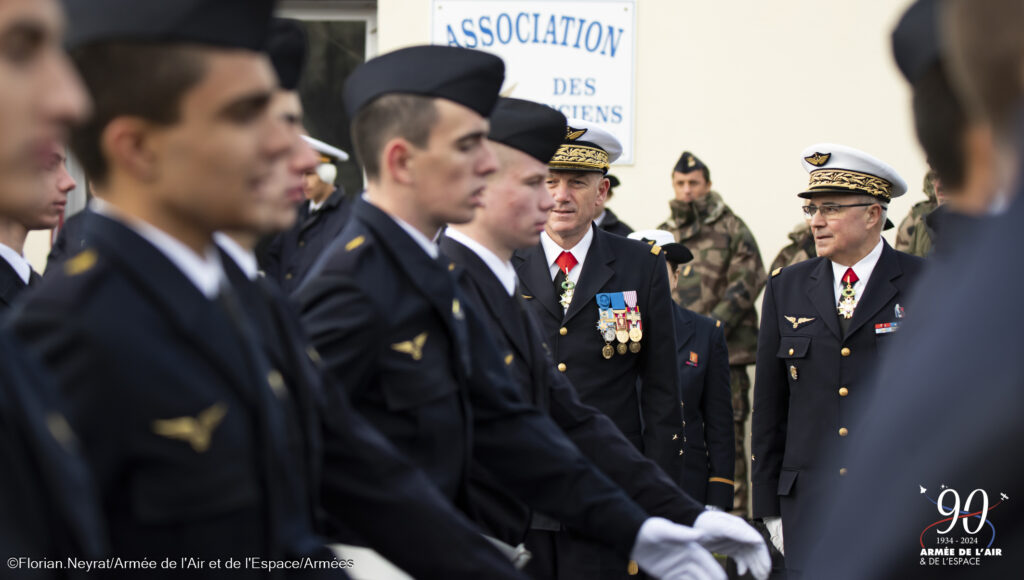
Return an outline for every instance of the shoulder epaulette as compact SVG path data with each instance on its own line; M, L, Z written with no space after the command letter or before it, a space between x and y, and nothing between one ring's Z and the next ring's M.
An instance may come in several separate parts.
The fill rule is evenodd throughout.
M651 246L650 250L651 254L655 255L659 255L662 250L662 248L656 244Z
M64 267L64 271L67 276L71 277L79 275L88 271L95 266L98 257L96 251L90 248L79 253L65 262Z
M365 236L359 235L351 240L345 244L346 251L351 251L357 248L362 245L365 241Z

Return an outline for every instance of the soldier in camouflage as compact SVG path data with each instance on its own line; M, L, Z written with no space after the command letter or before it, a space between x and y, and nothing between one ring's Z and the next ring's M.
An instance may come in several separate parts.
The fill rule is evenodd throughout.
M805 221L797 225L788 236L791 242L780 251L769 267L769 271L771 271L791 265L816 257L816 253L813 235L808 223Z
M924 180L923 191L929 198L914 205L907 216L900 224L895 244L897 250L921 257L926 257L932 247L932 234L924 219L941 204L937 196L938 179L934 171L929 171Z
M692 251L695 259L681 269L673 298L683 307L719 320L724 324L729 356L736 445L735 494L734 511L739 515L748 515L747 486L747 454L744 447L746 427L750 414L750 381L746 367L755 363L758 324L755 301L766 283L766 274L755 239L746 225L724 202L720 194L711 190L710 171L694 154L684 151L673 171L674 200L670 201L671 217L658 228L672 232L676 239Z

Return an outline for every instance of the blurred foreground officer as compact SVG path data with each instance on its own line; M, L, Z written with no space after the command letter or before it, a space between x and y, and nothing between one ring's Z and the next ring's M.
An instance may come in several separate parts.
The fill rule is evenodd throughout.
M702 506L685 495L653 462L645 458L601 412L582 404L565 374L558 372L540 335L540 328L515 291L517 280L511 261L514 250L535 246L554 202L545 185L548 174L547 163L561 144L567 124L563 115L545 105L517 99L500 99L490 118L489 144L496 151L500 169L489 177L472 222L451 226L440 242L441 250L460 267L459 284L470 303L483 317L522 396L548 414L591 461L629 494L649 514L701 529L715 538L701 543L711 549L740 556L743 568L749 563L756 571L758 546L764 551L763 543L744 522L724 514L701 515ZM520 542L527 528L531 528L525 543L534 556L526 570L535 578L602 578L601 568L611 568L613 577L626 575L627 562L573 531L563 530L549 517L536 513L530 522L528 509L487 479L474 488L473 499L479 520L497 535L512 544ZM731 415L725 414L730 435ZM517 509L502 508L510 501ZM723 387L728 404L728 382Z
M729 374L728 353L721 322L695 313L673 303L674 308L677 354L684 419L684 469L681 485L688 495L712 509L727 511L733 507L735 453ZM674 241L672 234L663 230L643 230L630 234L630 238L661 247L666 257L670 286L674 290L680 267L693 259L692 253L684 246Z
M272 115L288 126L295 146L291 155L274 166L275 185L267 197L256 202L265 209L251 227L217 234L217 242L225 252L225 270L260 338L265 353L281 376L281 383L287 390L286 406L301 419L289 433L290 453L304 462L312 512L319 515L326 511L328 532L332 539L350 542L353 532L415 578L464 579L518 577L509 562L437 491L424 474L403 457L364 418L355 413L346 397L333 397L331 409L324 408L326 377L317 352L309 343L294 306L288 302L280 288L259 275L253 249L259 237L285 230L293 225L297 212L290 193L302 185L303 176L318 165L318 155L301 137L303 112L296 88L305 52L305 35L296 20L275 19L269 51L282 87L276 91L270 106ZM459 558L437 558L443 553L460 553ZM358 568L372 565L360 556ZM404 533L394 533L399 524Z
M314 342L332 378L348 392L333 387L329 397L351 397L360 411L421 467L450 500L468 511L467 478L475 463L487 469L504 487L534 507L598 538L621 556L632 555L644 569L659 577L721 578L721 570L698 543L701 532L651 517L587 461L551 421L523 399L481 322L457 289L450 261L441 256L433 239L446 223L463 223L471 220L488 176L498 168L486 141L488 116L495 105L504 76L504 63L491 54L453 47L417 46L382 55L357 68L346 82L345 103L353 122L353 141L368 178L367 197L357 202L352 220L297 294Z
M304 135L303 139L319 154L318 164L304 174L301 190L307 200L299 206L298 218L292 227L276 236L270 243L261 266L269 278L276 281L289 295L299 287L316 261L326 248L338 237L352 213L353 198L346 195L343 188L335 185L337 174L337 163L348 159L348 153L319 140Z
M212 237L215 230L243 227L257 219L259 207L251 202L270 194L272 167L290 153L292 138L267 109L277 83L269 62L263 53L273 2L195 0L171 3L77 0L68 3L72 57L95 100L95 116L72 135L73 148L90 179L104 188L108 203L89 224L89 247L44 281L14 318L16 332L39 353L58 380L69 405L69 418L98 481L114 555L130 560L192 557L204 560L239 558L330 560L331 555L313 531L301 461L291 455L288 442L295 418L288 412L278 373L262 355L225 276ZM340 568L289 572L297 576L345 577ZM180 576L182 572L163 568L146 575ZM247 568L238 574L262 578L267 571Z
M1022 88L1017 80L1024 64L1024 42L1018 26L1024 19L1024 3L1019 0L919 1L908 9L893 37L897 63L910 58L941 61L952 103L964 113L963 137L947 130L950 116L917 116L918 85L914 82L915 120L919 134L945 135L944 140L920 140L931 164L936 152L953 151L952 168L963 168L964 186L953 190L945 206L958 209L946 217L962 216L973 206L991 215L948 234L939 229L934 254L914 292L914 313L875 377L878 394L870 403L870 430L846 459L850 472L841 503L826 512L818 531L822 539L808 567L808 575L846 580L926 578L931 579L1012 578L1024 568L1023 479L1017 460L1024 429L1019 412L1024 405L1021 321L1024 313L1017 289L1021 283L1024 211L1020 189ZM969 544L972 560L959 564L922 555L922 549L939 549ZM954 490L960 498L962 510L981 513L932 527L934 521L949 520L933 501L945 492L943 512L951 512ZM856 550L835 545L835 538L859 537ZM1015 194L1007 211L1001 198L1006 191ZM943 180L951 164L934 165ZM969 506L963 505L971 493L975 497ZM988 175L976 175L982 167Z
M925 261L893 250L881 236L889 202L907 191L905 182L890 166L863 152L844 146L823 143L811 146L802 153L803 164L810 174L809 189L797 195L810 201L802 207L810 219L818 257L772 273L763 301L755 384L752 444L753 517L763 518L777 548L785 554L789 578L799 578L813 538L808 535L820 514L813 508L835 490L848 469L840 461L845 451L864 434L856 432L856 418L871 395L869 378L885 348L903 322L908 292Z
M31 267L23 254L24 244L29 231L54 228L58 225L66 204L68 193L77 186L65 167L65 145L53 139L38 153L41 172L42 186L34 197L23 196L24 206L0 213L0 312L10 307L15 297L29 285L38 282L41 277Z
M584 121L571 121L564 142L549 163L548 189L555 201L538 244L516 252L513 262L521 283L521 294L540 324L559 371L565 373L583 401L606 414L636 447L661 467L676 482L682 474L681 439L682 410L679 404L671 298L662 257L657 249L601 230L592 222L600 202L605 196L610 182L605 176L609 166L621 153L621 146L612 134Z
M0 576L6 578L66 578L65 570L27 570L27 561L10 562L9 558L64 560L69 557L95 558L104 555L105 536L87 465L78 454L76 435L64 418L55 387L29 354L13 339L6 326L0 331L0 457ZM62 146L68 127L85 116L89 103L60 46L64 20L57 2L49 0L0 0L0 128L0 215L5 215L43 197L50 150Z
M672 180L675 196L670 202L671 217L658 227L670 232L694 254L694 260L682 268L673 297L679 305L702 315L710 316L723 323L729 352L731 388L733 403L736 452L735 474L738 485L735 490L734 507L742 515L747 515L747 467L745 445L746 426L750 413L750 382L746 367L755 362L758 326L755 301L765 283L765 272L756 241L746 224L725 203L721 194L712 190L709 168L695 155L687 151L682 153L672 172Z

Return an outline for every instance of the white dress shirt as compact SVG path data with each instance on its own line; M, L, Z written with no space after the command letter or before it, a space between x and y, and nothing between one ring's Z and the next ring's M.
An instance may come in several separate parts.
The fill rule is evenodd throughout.
M219 255L214 244L207 245L202 257L180 241L145 221L124 216L116 207L108 203L96 204L93 209L102 215L120 222L142 237L151 244L174 264L196 287L203 295L212 300L218 296L221 283L226 280Z
M256 280L259 276L259 270L256 256L253 251L245 249L229 236L221 232L214 232L214 242L222 249L223 249L242 271L249 280Z
M852 268L859 281L853 286L858 303L883 250L883 242L881 237L875 247L862 259L852 266ZM834 290L836 303L838 304L844 285L842 279L845 274L848 267L832 262L834 278Z
M553 281L559 271L559 267L556 262L557 258L563 251L567 251L572 254L578 263L571 269L567 275L567 279L574 284L578 283L582 269L583 264L593 240L593 227L587 229L585 236L571 249L565 250L550 238L546 231L541 233L541 242L545 257L549 267L550 276Z
M444 234L451 239L464 245L475 253L488 266L504 287L510 297L514 294L517 280L515 270L510 261L503 261L489 249L460 231L450 228Z
M26 285L28 284L32 269L25 257L17 252L12 248L0 242L0 257L8 262Z

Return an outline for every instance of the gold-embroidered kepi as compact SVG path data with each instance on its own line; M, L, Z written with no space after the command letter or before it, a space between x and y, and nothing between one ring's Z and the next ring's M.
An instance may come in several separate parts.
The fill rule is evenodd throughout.
M885 203L904 194L907 189L907 184L891 166L868 154L850 147L827 143L821 143L807 147L801 155L804 168L809 172L809 181L808 190L800 193L798 197L807 198L826 193L843 193L869 195Z
M556 170L575 171L596 171L607 173L611 163L615 161L621 154L621 145L615 137L605 130L590 122L569 119L565 140L549 162L549 167Z

